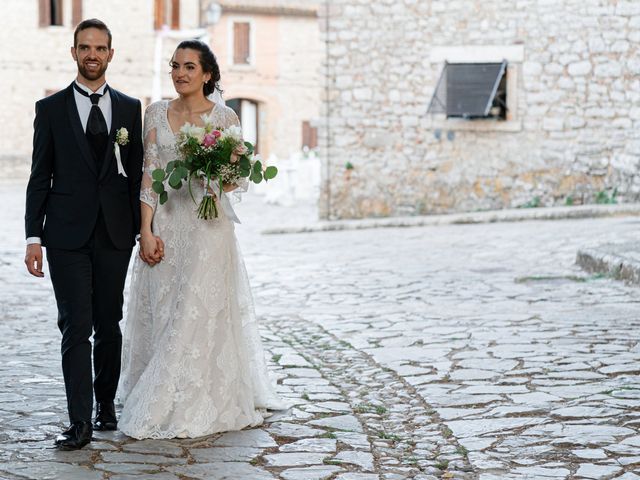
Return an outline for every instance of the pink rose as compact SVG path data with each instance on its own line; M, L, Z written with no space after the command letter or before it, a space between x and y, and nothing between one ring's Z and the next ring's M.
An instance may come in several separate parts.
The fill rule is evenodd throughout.
M216 138L219 138L222 134L219 130L215 130L211 132Z
M205 135L202 144L206 147L210 147L215 146L217 142L217 138L214 131Z
M239 159L239 156L234 152L232 152L230 156L230 163L237 163Z
M247 147L243 144L238 144L234 149L234 153L241 156L241 155L245 155L248 151Z

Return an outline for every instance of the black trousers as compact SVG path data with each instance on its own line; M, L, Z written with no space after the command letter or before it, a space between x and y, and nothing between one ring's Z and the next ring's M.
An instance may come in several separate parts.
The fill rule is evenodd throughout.
M126 275L132 249L122 250L116 249L109 237L103 217L100 212L93 234L85 246L76 250L68 250L47 248L47 259L58 308L58 326L62 334L61 354L69 416L71 422L91 420L93 404L93 391L97 402L113 400L118 386L121 364L122 336L119 323L122 318L123 294ZM94 335L93 362L95 377L92 390L92 371L91 367L92 351L90 339L93 330Z

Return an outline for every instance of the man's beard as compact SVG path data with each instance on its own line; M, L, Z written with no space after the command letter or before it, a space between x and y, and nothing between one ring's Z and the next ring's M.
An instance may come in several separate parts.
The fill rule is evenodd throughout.
M88 71L83 63L77 62L78 70L82 76L88 80L95 80L102 77L105 73L107 69L108 63L104 64L99 70L92 72Z

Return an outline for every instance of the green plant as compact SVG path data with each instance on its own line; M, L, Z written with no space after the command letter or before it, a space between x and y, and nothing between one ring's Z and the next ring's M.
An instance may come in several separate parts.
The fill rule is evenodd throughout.
M539 196L535 196L535 197L521 206L520 208L536 208L540 207L541 203L541 200Z
M595 200L595 204L617 204L617 186L612 192L610 196L605 189L596 193Z
M565 205L568 206L573 206L574 204L574 200L572 196L570 195L565 198Z
M348 160L345 164L345 169L348 170L352 170L354 169L354 165L349 161Z

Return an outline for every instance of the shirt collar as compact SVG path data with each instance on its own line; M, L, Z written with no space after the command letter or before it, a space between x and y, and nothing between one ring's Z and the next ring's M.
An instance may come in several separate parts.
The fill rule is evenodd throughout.
M77 81L77 80L78 79L74 80L77 86L88 94L90 95L96 93L101 95L105 95L105 90L107 90L107 84L106 82L95 91L95 92L91 90L91 89Z

